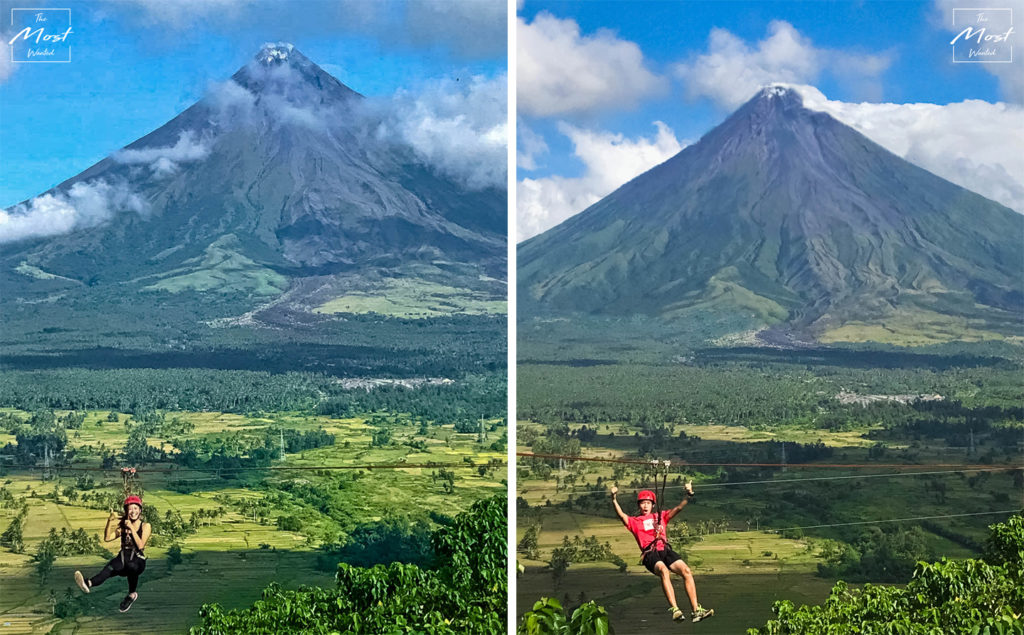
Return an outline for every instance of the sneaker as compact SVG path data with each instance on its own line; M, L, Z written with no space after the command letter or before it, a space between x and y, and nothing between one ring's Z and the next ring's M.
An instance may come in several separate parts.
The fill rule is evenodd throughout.
M685 617L681 609L677 607L672 607L668 610L672 613L672 619L675 621L684 621Z
M711 618L714 614L714 609L705 609L699 605L692 615L692 622L696 623L704 619Z
M123 613L128 611L131 607L137 598L137 593L135 599L129 594L124 598L120 604L119 610Z
M90 593L90 588L81 572L76 570L74 574L74 578L76 583L79 587L84 593Z

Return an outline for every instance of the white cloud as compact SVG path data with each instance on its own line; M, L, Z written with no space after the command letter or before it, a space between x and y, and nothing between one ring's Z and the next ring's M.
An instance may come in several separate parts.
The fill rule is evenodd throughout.
M104 4L110 12L121 10L121 17L165 35L167 30L178 33L194 27L201 22L216 23L226 28L248 27L263 29L272 24L275 36L303 42L314 37L353 34L371 37L389 45L422 49L445 47L456 57L473 58L503 56L507 49L507 3L503 0L339 0L313 2L272 2L265 0L105 0Z
M6 211L0 211L0 244L33 238L57 235L74 230L98 225L108 220L120 211L132 211L143 214L147 209L145 201L125 184L112 185L103 180L76 183L66 192L48 193L13 207Z
M239 16L243 10L256 4L253 0L108 0L108 4L128 8L139 16L142 21L149 25L168 26L174 28L185 28L210 18L225 19L233 19Z
M684 146L666 124L654 121L657 133L650 138L629 139L620 134L587 130L561 123L559 130L573 141L575 155L581 159L585 166L584 174L577 178L554 176L535 179L523 179L517 185L517 222L518 240L523 240L547 230L588 207L631 179L677 154Z
M945 105L925 103L904 104L882 103L850 103L828 100L818 89L808 86L794 86L803 95L805 107L826 112L855 129L897 155L948 180L1024 213L1024 124L1024 108L1010 104L971 100Z
M233 80L212 83L204 99L210 107L212 121L224 130L250 124L258 119L257 115L264 115L276 124L303 126L316 129L325 129L330 121L337 118L338 114L333 104L329 106L321 106L319 89L303 78L300 72L288 64L276 64L268 66L252 60L246 67L251 80L263 86L259 98L251 91Z
M517 155L517 166L527 170L533 170L537 169L538 165L536 160L538 156L544 154L548 151L548 147L543 137L532 130L521 118L517 123L517 143L516 147Z
M470 57L504 54L507 50L507 2L503 0L412 0L407 6L407 21L410 38L414 44L429 45L440 41L449 43L456 53Z
M212 83L204 98L211 105L213 122L219 127L223 129L251 121L256 101L255 95L244 87L232 80Z
M0 84L4 83L11 75L15 69L15 64L11 59L10 51L0 48ZM5 44L11 38L1 33L0 36Z
M174 146L134 149L124 149L111 156L115 161L125 164L149 164L154 176L161 178L177 173L178 163L195 161L203 159L209 154L210 149L208 140L196 140L193 131L183 131Z
M819 48L787 22L775 19L768 26L766 37L752 46L726 29L713 28L709 34L707 51L691 61L676 64L674 74L686 83L685 88L689 98L708 97L727 109L734 109L752 96L760 86L775 82L800 84L813 82L825 69L865 98L881 99L880 76L892 62L890 53L862 55L847 51L838 51Z
M969 64L974 67L980 67L998 78L1002 96L1005 100L1018 104L1024 104L1024 72L1018 59L1019 55L1015 54L1014 63L983 63ZM1019 25L1020 21L1024 15L1024 0L1002 0L998 3L977 5L970 3L965 3L961 0L934 0L932 17L935 24L949 33L954 34L958 32L953 26L952 19L953 9L975 6L995 7L1012 9L1012 15ZM1021 29L1016 29L1010 37L1015 38L1020 42ZM952 59L952 48L949 42L953 38L948 38L943 44L950 47L950 59Z
M645 67L642 51L635 43L617 38L610 30L600 30L592 35L581 35L579 25L571 19L560 19L541 11L530 24L521 18L517 20L517 100L520 113L538 116L633 108L643 99L662 90L665 82Z
M471 188L506 187L508 119L507 110L507 77L503 74L495 78L477 76L465 81L439 80L414 93L400 90L388 103L372 104L384 114L377 134L382 138L399 142L411 147L421 161L441 173L456 179Z

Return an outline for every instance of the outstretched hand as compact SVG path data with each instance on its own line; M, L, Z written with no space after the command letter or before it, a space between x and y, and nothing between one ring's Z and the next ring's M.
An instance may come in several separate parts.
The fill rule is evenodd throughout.
M612 486L610 491L612 496L614 496L617 494L618 490L617 486Z

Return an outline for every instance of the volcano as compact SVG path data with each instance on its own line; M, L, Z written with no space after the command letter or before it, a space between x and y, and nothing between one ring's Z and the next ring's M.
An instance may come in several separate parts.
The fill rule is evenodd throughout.
M673 321L712 316L743 316L753 328L789 329L818 339L875 338L886 329L951 329L981 337L1019 334L1024 303L1024 217L1008 208L951 183L896 156L826 113L809 110L795 88L769 85L691 147L626 184L586 210L518 247L518 304L527 315L565 314L610 316L647 315Z
M426 290L434 312L459 312L458 304L445 301L448 292L487 302L505 300L507 192L496 188L473 189L417 160L411 149L381 134L381 118L361 95L338 81L287 43L266 44L243 68L168 123L38 197L8 211L12 216L44 204L75 215L76 227L61 235L6 240L0 251L0 283L12 312L28 320L32 312L105 297L129 297L138 303L181 302L186 295L197 303L194 317L208 317L200 305L230 297L235 307L256 309L270 305L307 313L347 310L339 298L379 298L398 289Z

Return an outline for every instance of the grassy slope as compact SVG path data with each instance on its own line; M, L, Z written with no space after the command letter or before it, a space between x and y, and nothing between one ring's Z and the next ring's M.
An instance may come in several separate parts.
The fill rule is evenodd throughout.
M182 632L195 622L201 604L218 601L230 609L251 604L271 580L287 586L333 584L333 575L314 570L315 554L302 535L277 530L272 523L278 513L271 513L271 524L261 525L231 509L221 522L202 527L182 543L185 562L167 573L166 546L147 548L148 566L140 585L141 599L131 611L132 624L145 624L147 632ZM3 591L0 595L0 623L10 622L17 632L128 632L128 622L115 608L126 587L123 579L111 580L90 597L90 610L74 621L59 622L51 616L47 597L52 588L59 597L74 586L71 574L76 567L93 573L105 563L99 556L59 557L47 585L39 586L29 558L51 527L84 528L91 533L101 534L107 512L41 498L52 494L54 481L41 482L39 472L10 471L3 480L16 497L25 496L31 505L25 531L25 555L0 550ZM406 457L409 462L457 462L468 456L477 462L506 458L504 454L481 448L474 435L456 434L450 427L430 429L428 437L417 436L415 428L395 429L396 441L414 438L427 441L428 451L411 454L409 447L370 448L370 429L361 418L339 420L293 413L274 413L270 419L251 419L237 414L209 413L168 413L189 420L197 426L192 436L221 436L236 431L256 431L274 420L301 431L322 426L336 436L336 445L288 456L287 466L337 465L396 462ZM431 478L429 468L370 472L346 489L360 522L376 520L388 510L421 514L433 510L450 515L466 509L474 501L504 490L502 469L481 477L473 470L456 470L456 492L449 496ZM161 511L178 510L186 519L193 510L222 506L212 498L223 493L236 500L261 495L246 489L246 481L229 481L184 469L179 474L143 473L144 497ZM89 412L77 438L72 430L69 441L76 448L102 443L119 449L126 439L122 423L105 422L107 411ZM168 489L168 479L210 479L207 489L184 495ZM120 491L119 477L113 473L102 475L106 489ZM0 508L0 527L6 528L14 511ZM298 477L317 482L318 473L304 470ZM62 484L71 485L78 474L66 473ZM277 471L271 478L288 478L296 475ZM486 445L501 435L501 430L491 433ZM152 445L159 446L164 439L149 438ZM272 551L259 549L261 543L270 544ZM0 444L14 439L0 434Z
M329 301L313 311L317 313L376 313L395 317L408 318L432 317L456 313L473 315L494 314L503 314L507 312L506 302L496 300L490 295L467 288L458 288L422 280L406 278L388 279L383 288L365 292L352 292Z

